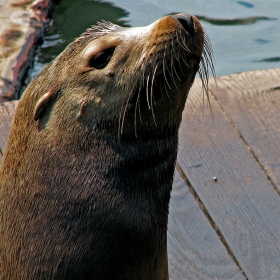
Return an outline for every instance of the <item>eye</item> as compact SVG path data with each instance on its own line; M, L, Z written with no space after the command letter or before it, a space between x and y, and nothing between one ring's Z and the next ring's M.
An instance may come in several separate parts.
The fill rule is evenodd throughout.
M105 68L109 62L114 52L114 48L112 48L103 51L92 57L89 62L89 65L94 68L99 70Z

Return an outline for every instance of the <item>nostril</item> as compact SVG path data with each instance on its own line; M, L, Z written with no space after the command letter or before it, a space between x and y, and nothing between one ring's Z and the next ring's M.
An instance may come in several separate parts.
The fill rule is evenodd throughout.
M195 32L194 28L194 24L193 17L191 15L185 14L181 14L174 16L181 24L186 31L192 36L194 36Z

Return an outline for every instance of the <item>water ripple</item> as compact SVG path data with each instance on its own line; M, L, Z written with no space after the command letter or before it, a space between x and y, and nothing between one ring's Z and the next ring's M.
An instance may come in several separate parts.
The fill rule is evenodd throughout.
M225 25L229 26L236 25L246 25L253 24L256 22L264 20L276 20L276 18L265 17L263 16L258 16L242 18L223 19L212 18L205 16L196 15L197 18L202 21L205 21L213 25Z
M248 2L242 1L237 1L237 3L247 8L253 8L254 6L254 5Z
M280 62L280 57L269 57L271 58L266 58L259 60L254 60L254 62L272 62L270 63Z

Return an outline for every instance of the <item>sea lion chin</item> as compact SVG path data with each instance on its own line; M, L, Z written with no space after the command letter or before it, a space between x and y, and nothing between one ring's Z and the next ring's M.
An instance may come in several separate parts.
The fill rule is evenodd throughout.
M55 60L50 63L28 87L19 103L0 170L0 278L12 280L42 279L98 279L135 280L146 279L161 280L168 279L167 246L167 231L168 209L178 145L178 131L187 95L197 72L204 78L205 89L207 87L208 67L212 68L211 59L211 46L198 20L192 15L180 14L165 17L148 26L139 28L124 28L107 22L103 22L89 29L66 48Z

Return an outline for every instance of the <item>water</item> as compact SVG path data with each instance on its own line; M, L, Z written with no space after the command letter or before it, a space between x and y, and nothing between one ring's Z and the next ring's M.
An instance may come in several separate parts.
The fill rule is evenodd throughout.
M200 20L212 43L214 51L216 75L220 76L243 71L280 67L280 0L251 0L247 1L229 0L178 0L174 1L166 0L123 0L107 1L85 0L62 0L55 9L53 19L41 49L36 60L32 77L34 77L73 40L81 34L84 30L102 19L107 20L122 26L144 26L168 14L184 12L196 15Z

